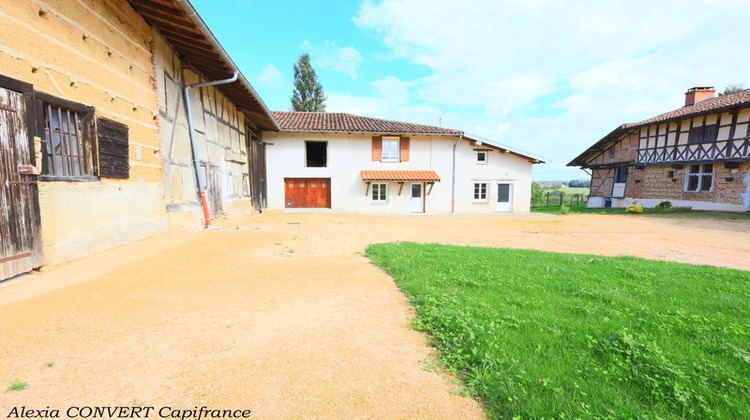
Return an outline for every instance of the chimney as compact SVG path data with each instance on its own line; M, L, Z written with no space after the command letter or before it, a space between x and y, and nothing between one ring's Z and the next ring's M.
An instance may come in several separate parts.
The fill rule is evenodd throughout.
M689 89L685 94L685 106L691 106L697 103L710 98L714 97L715 91L714 87L694 87Z

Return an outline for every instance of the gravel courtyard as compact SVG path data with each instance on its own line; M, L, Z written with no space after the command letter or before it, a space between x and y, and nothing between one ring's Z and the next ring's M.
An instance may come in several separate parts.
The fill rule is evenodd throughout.
M723 222L623 216L579 215L557 216L387 216L267 212L249 217L216 221L217 230L169 233L48 269L0 288L0 416L6 416L13 407L60 409L62 417L70 406L139 406L183 410L206 405L210 409L252 410L251 418L482 418L481 408L474 400L461 396L453 377L430 369L430 349L425 336L408 328L412 311L392 280L364 258L364 249L370 243L403 240L611 255L629 255L697 264L708 264L750 270L750 219ZM29 384L26 390L4 392L15 379Z

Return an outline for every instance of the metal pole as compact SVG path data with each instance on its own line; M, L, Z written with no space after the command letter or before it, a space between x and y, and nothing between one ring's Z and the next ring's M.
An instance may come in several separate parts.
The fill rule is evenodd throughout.
M456 149L457 145L461 140L463 136L463 132L461 132L458 138L454 144L453 147L452 173L452 180L451 203L451 213L454 213L455 207L455 195L456 173Z

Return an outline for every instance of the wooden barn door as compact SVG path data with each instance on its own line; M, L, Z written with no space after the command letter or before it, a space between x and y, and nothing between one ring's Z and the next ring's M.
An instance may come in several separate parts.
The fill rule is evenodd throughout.
M255 135L248 135L250 171L250 190L252 205L256 211L261 212L267 207L267 193L266 170L266 157L265 144L260 141ZM251 133L250 128L247 133Z
M20 93L0 88L0 263L0 281L28 271L41 265L41 235L36 175L32 175L32 153L28 135L25 98Z
M285 178L285 208L331 208L331 203L330 178Z
M209 164L200 164L205 170L206 191L208 198L209 209L211 213L211 218L216 219L224 214L224 208L223 193L221 179L222 175L220 166Z

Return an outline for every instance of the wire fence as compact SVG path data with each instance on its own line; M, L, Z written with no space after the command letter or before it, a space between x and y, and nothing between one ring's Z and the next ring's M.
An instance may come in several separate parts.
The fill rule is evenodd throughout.
M589 198L588 194L583 194L579 193L573 194L567 194L561 191L549 191L551 192L546 192L532 196L531 203L531 207L554 206L560 206L564 205L569 206L581 204L585 204Z

